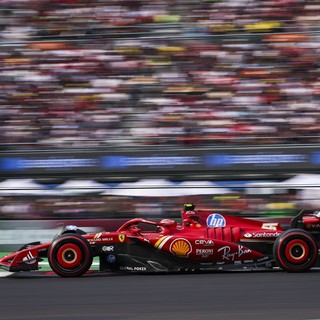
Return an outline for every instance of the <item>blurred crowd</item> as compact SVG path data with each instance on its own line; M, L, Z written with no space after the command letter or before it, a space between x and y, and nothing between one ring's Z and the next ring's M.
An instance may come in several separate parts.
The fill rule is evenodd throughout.
M94 195L86 195L58 197L38 196L26 196L0 197L0 220L32 220L97 219L117 219L121 218L125 219L139 217L150 219L170 218L177 219L181 218L181 212L184 203L195 203L198 209L214 211L224 214L229 214L234 216L251 217L266 217L279 218L295 216L302 209L315 209L315 207L310 206L313 202L309 201L309 207L300 199L298 195L289 194L249 195L242 191L238 191L227 195L202 195L183 197L121 197Z
M318 0L93 0L0 0L0 122L0 145L5 149L13 149L118 146L177 145L265 144L276 143L319 143L320 121L320 4Z

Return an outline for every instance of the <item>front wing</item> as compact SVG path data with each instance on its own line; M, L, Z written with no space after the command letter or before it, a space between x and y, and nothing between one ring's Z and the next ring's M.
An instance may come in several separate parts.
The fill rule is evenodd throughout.
M32 245L24 245L25 249L19 250L0 259L0 268L10 272L26 271L39 270L39 263L43 257L46 257L48 249L51 243L46 244Z

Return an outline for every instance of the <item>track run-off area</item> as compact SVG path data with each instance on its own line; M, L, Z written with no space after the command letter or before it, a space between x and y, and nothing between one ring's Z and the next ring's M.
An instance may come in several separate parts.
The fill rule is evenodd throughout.
M313 270L303 273L289 273L281 271L257 272L220 272L201 274L164 274L154 275L115 273L99 273L93 272L78 278L61 278L49 272L29 272L13 274L0 278L0 319L7 320L38 320L42 319L57 320L86 320L90 319L121 320L129 319L136 320L157 320L170 319L179 320L240 319L252 320L262 319L279 320L288 319L311 320L320 319L320 270Z

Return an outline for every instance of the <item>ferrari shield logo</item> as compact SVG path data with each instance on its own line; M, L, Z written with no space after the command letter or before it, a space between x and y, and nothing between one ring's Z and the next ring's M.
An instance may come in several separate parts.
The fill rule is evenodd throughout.
M119 234L119 238L118 236L120 242L124 242L125 239L125 235L123 234Z

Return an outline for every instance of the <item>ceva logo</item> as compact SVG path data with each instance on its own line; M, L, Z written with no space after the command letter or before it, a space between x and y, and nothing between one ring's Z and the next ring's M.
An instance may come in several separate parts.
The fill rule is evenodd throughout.
M221 215L217 213L216 213L209 215L206 221L208 227L213 228L221 227L225 227L226 226L226 222L225 218Z

